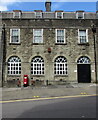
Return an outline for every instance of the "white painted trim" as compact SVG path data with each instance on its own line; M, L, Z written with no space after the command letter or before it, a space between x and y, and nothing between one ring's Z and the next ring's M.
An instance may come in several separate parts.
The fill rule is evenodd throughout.
M41 18L40 16L41 19L42 17L42 12L34 12L35 16L36 19L37 17L36 18L37 14L35 13L40 13Z
M12 29L10 29L10 43L20 43L20 29L16 28ZM12 37L12 30L18 30L19 36L19 41L17 42L12 42L11 35Z
M65 12L55 12L55 18L57 18L57 13L62 13L61 16L62 17L58 19L63 19L63 13Z
M79 19L78 16L79 11L78 13L77 11L76 15L76 19ZM80 19L84 19L84 16L85 12L81 13L83 14L83 18Z
M66 43L66 38L65 40L66 34L65 36L66 32L65 29L55 29L55 42L58 43L57 40L57 30L64 30L64 43Z
M88 43L88 29L86 29L86 40Z
M88 41L88 29L84 29L86 30L86 44ZM80 43L79 31L83 29L78 29L78 43Z
M19 13L19 17L16 18L21 18L21 12L13 12L13 18L15 18L15 13Z
M31 42L35 43L37 42L34 42L34 30L41 30L42 32L42 42L40 42L43 43L43 29L33 29L33 41ZM40 44L40 43L39 43L39 44Z

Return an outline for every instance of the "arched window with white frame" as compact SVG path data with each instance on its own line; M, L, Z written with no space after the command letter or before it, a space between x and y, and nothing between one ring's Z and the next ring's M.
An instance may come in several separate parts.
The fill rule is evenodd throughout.
M57 75L67 75L68 73L67 60L64 56L60 56L55 59L54 68L54 74Z
M90 64L90 59L86 56L82 56L78 59L77 63L80 64Z
M9 58L8 61L8 75L17 75L21 74L21 59L20 58L16 56L13 56Z
M34 57L31 61L31 74L36 75L43 75L44 73L44 59L42 57L38 56Z

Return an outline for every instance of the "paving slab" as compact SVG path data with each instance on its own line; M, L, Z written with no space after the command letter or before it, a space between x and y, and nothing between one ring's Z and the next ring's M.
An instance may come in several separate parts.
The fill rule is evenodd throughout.
M96 94L98 85L94 84L70 84L68 85L56 85L42 86L38 86L30 87L32 86L27 87L23 88L25 87L17 88L3 88L2 91L2 98L3 102L5 100L10 100L25 99L35 98L40 97L40 98L51 97L65 96L80 95L89 95Z

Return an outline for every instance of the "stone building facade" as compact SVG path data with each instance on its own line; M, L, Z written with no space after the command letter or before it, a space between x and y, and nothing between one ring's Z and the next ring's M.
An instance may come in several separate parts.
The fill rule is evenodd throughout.
M44 13L42 10L36 10L33 12L24 12L19 10L15 10L10 12L1 12L2 18L2 25L4 25L4 31L3 36L5 36L1 40L4 44L4 49L2 49L4 54L3 57L3 75L2 79L1 84L3 83L3 86L16 86L18 79L21 83L21 87L23 85L23 81L24 75L28 75L29 81L29 85L31 85L33 80L35 82L41 82L39 83L45 84L47 83L47 79L49 84L55 84L75 82L76 83L85 83L96 82L97 77L96 79L95 70L94 37L92 30L93 25L94 26L96 27L97 13L91 12L80 11L72 12L65 12L60 10L56 11L51 11L51 2L45 2L46 10ZM96 35L95 36L97 43L98 43ZM97 44L96 45L96 49L98 49ZM96 55L98 61L98 54L97 56ZM97 64L98 66L98 62L96 62Z

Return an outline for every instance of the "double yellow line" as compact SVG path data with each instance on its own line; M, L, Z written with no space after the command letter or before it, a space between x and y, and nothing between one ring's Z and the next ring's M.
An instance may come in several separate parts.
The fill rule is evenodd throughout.
M94 94L90 95L82 95L68 96L64 96L54 97L42 98L38 98L26 99L14 100L4 101L0 101L0 103L9 103L18 102L29 101L33 101L44 100L48 100L57 99L70 98L83 97L96 96L98 96L98 94Z

